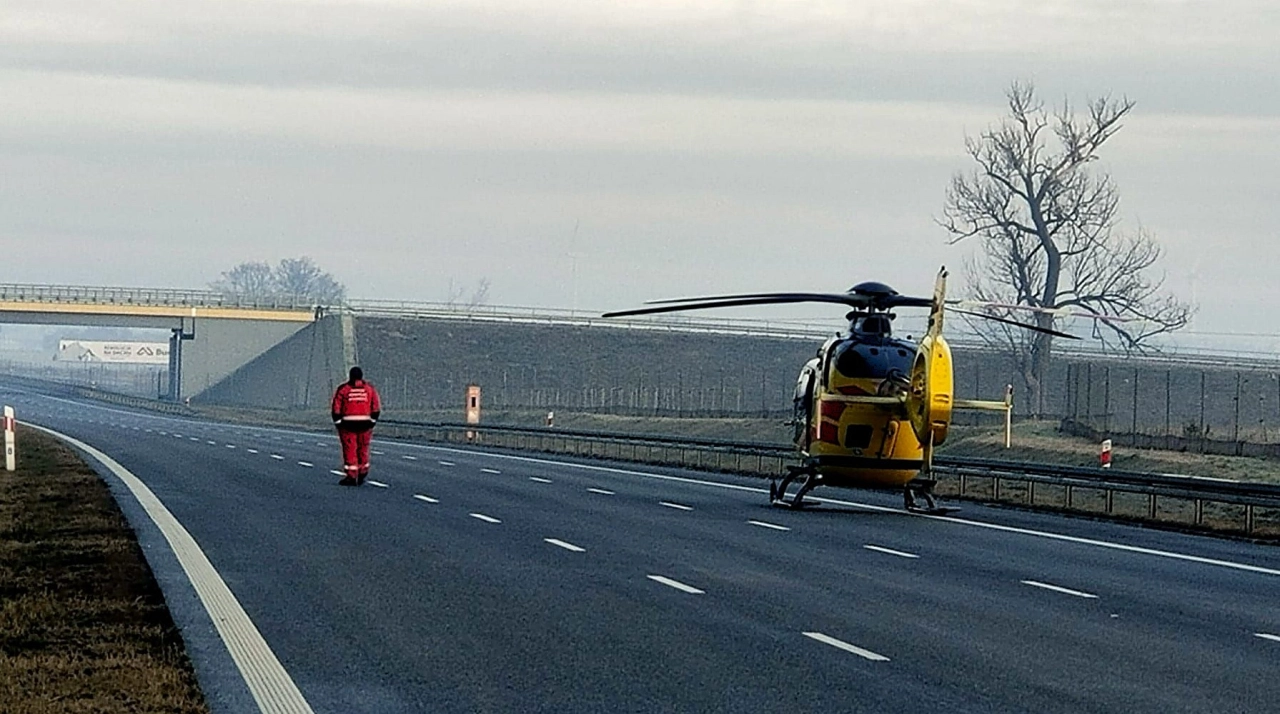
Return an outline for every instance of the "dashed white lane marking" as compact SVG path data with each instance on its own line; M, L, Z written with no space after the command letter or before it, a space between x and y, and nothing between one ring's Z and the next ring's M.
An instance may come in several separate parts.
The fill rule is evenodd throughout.
M217 443L216 441L210 440L206 440L206 443L209 445L216 445Z
M265 714L312 714L312 709L261 634L195 540L163 503L143 482L113 459L89 445L57 432L41 429L81 449L104 465L128 488L161 532L188 578L259 708Z
M162 435L169 435L167 431L161 430L158 433ZM175 434L175 436L182 436L179 434Z
M418 500L433 504L439 503L439 500L422 494L414 494L413 497Z
M671 502L667 502L663 501L665 502L660 502L660 505L670 508L685 511L690 511L694 510L692 507L684 505Z
M482 473L495 474L501 474L500 470L489 468L482 468L481 471Z
M201 440L197 437L188 437L190 441L194 442L198 442Z
M330 474L340 476L346 476L345 472L338 470L334 469L329 471Z
M260 453L258 449L250 448L246 450L248 451L247 452L252 454L256 454Z
M371 450L371 453L375 455L385 455L385 452L378 450Z
M272 454L269 456L273 459L279 460L283 460L285 458L281 455L277 454Z
M442 466L451 467L456 466L455 462L442 460L439 460L437 463Z
M380 488L389 488L388 484L379 481L371 480L367 480L367 483L372 486Z
M615 495L615 492L609 490L596 488L588 488L587 490L592 493L603 495Z
M1150 548L1064 534L948 516L905 512L899 507L890 507L825 497L811 497L814 501L913 518L923 518L990 530L1137 554L1227 568L1272 576L1280 576L1280 569ZM706 486L729 490L767 495L768 490L763 488L628 469L585 464L534 457L499 454L484 454L488 458L526 463L556 466L566 468ZM449 447L417 446L425 450L473 455L475 452Z
M659 583L690 594L705 594L705 591L699 589L660 575L651 575L646 576L649 579Z
M586 549L576 545L560 540L552 538L545 538L544 541L552 545L554 545L569 551L581 553L586 551Z
M144 430L147 433L154 433L154 430L150 428L148 428Z
M410 455L403 455L401 459L414 461L418 460L417 457Z
M749 524L765 528L781 531L790 531L792 528L776 524L754 520L748 520Z
M549 484L553 482L549 479L538 477L529 477L529 481L530 480L538 483Z
M225 444L226 448L231 449L236 449L237 447L236 445L232 444Z
M494 518L483 514L477 513L470 513L469 515L472 517L488 523L501 523L500 519Z
M872 661L881 662L888 662L889 658L879 654L834 638L819 632L802 632L803 635L814 640L859 656Z
M314 467L314 464L310 462L303 461L299 461L298 460L297 465L310 468L310 467Z
M1280 642L1280 636L1272 634L1264 633L1255 633L1255 636L1263 639L1272 641L1276 642Z
M918 555L910 553L877 546L868 544L863 546L865 549L873 551L892 555L900 557L914 559L919 557Z
M316 445L322 447L326 447L329 445L324 442L316 442Z
M1098 598L1097 595L1031 580L1024 580L1020 583L1027 585L1051 591L1083 598L1092 599Z

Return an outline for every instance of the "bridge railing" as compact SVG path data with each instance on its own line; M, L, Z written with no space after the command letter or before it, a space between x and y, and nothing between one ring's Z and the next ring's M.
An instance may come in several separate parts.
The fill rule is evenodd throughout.
M162 288L142 288L70 285L10 284L0 284L0 301L31 303L52 303L139 306L230 308L309 310L314 308L311 300L290 296L255 298L209 290L193 290Z

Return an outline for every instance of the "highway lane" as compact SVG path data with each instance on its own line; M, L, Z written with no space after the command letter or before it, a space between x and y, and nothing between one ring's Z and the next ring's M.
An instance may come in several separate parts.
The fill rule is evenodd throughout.
M744 711L1263 711L1275 706L1280 644L1256 635L1278 632L1276 575L933 519L847 507L798 514L761 506L760 481L632 467L567 466L555 457L522 458L376 441L374 477L388 488L336 488L336 442L328 436L207 424L33 398L22 407L41 421L104 448L144 479L196 537L317 711ZM1275 548L1027 513L970 508L970 519L1279 569ZM891 504L850 492L859 503Z

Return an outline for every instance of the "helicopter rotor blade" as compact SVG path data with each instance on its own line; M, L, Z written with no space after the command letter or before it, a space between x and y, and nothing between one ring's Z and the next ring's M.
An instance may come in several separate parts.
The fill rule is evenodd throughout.
M713 308L756 305L816 302L839 304L855 308L868 306L873 302L870 297L849 294L803 293L769 293L752 295L732 295L713 297L655 301L648 303L652 307L648 307L604 313L603 318L664 313Z
M1077 336L1051 329L1023 323L1017 321L988 314L951 307L948 311L1003 323L1029 330L1048 334L1059 337L1078 340L1082 339Z
M651 300L645 301L645 305L666 305L716 302L730 300L775 300L786 303L808 301L838 303L856 307L868 304L874 299L870 296L850 293L774 292L776 293L767 293L736 294Z

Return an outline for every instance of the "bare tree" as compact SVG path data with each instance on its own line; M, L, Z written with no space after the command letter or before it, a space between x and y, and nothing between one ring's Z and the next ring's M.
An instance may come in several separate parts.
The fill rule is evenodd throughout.
M1121 127L1121 121L1135 105L1131 100L1105 97L1087 102L1085 116L1077 116L1068 103L1049 114L1030 83L1014 82L1007 92L1009 114L995 127L965 141L967 152L978 165L970 174L956 173L949 186L941 225L952 235L952 243L976 237L982 246L969 265L970 292L973 298L1032 310L1034 324L1052 330L1058 316L1072 311L1096 317L1095 333L1107 346L1142 350L1151 337L1185 327L1192 308L1171 296L1161 294L1163 278L1150 275L1162 252L1148 233L1121 234L1117 229L1119 196L1107 173L1088 170L1101 148ZM999 325L978 328L988 341L1007 348L1018 364L1033 411L1037 411L1052 347L1052 335Z
M278 292L281 297L296 304L334 305L342 302L345 297L345 288L330 274L321 270L310 257L282 259L275 270L275 280Z
M487 303L490 286L490 282L488 278L480 278L468 301L468 308L474 309Z
M282 259L274 269L265 262L250 262L242 263L223 273L221 279L210 284L211 288L230 296L254 302L266 302L271 301L297 305L338 305L345 299L345 287L330 274L320 269L311 258L305 257L294 259Z
M274 276L271 266L264 262L246 262L237 265L231 269L222 273L220 279L211 284L211 288L227 295L252 302L256 302L268 299L274 296L275 289Z

